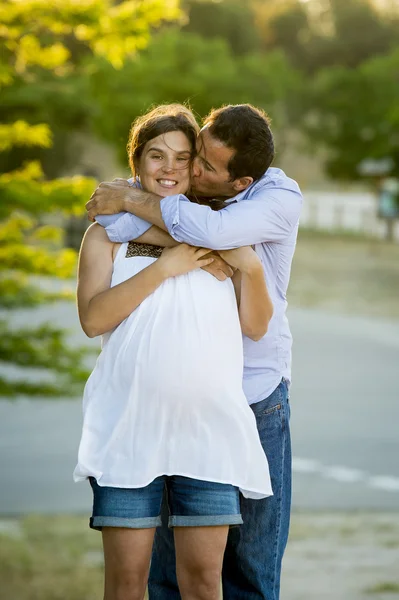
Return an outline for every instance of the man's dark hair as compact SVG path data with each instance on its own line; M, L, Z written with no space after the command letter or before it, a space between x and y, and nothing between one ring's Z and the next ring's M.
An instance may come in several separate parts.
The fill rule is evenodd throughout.
M249 104L241 104L239 105L228 105L212 111L205 119L203 126L207 126L210 134L221 141L228 147L234 149L235 153L229 161L228 168L232 181L241 177L249 176L256 180L262 176L272 163L274 156L274 141L270 126L270 119L264 111Z

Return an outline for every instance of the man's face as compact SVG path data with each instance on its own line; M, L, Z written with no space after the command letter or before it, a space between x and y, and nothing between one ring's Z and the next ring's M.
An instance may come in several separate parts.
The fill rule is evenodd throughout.
M200 131L197 141L197 154L192 169L192 176L191 189L192 193L198 196L215 197L232 197L236 195L237 191L234 187L234 182L230 181L231 178L228 169L229 162L235 151L216 138L211 135L206 127Z

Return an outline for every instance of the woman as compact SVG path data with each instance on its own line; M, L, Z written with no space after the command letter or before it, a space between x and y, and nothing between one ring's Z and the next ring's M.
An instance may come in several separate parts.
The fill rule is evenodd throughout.
M231 280L220 282L202 269L213 262L208 250L183 245L164 249L131 243L118 245L110 242L103 228L94 223L87 232L81 247L78 281L78 307L82 328L91 337L105 333L103 348L85 389L83 431L75 480L90 478L94 496L91 527L102 530L105 560L105 600L144 597L155 527L159 525L163 490L166 485L171 515L169 525L174 527L177 577L182 598L217 598L224 550L229 526L242 523L239 507L239 488L246 497L263 498L272 494L267 462L259 440L254 417L242 391L243 358L240 319L245 331L258 338L265 333L272 309L259 259L250 247L229 251L223 255L237 270L234 277L239 309ZM198 128L192 113L180 104L157 108L134 123L129 141L129 160L134 175L144 189L164 196L186 192L189 186L190 169ZM251 314L251 298L254 292L264 297L265 316L255 322Z

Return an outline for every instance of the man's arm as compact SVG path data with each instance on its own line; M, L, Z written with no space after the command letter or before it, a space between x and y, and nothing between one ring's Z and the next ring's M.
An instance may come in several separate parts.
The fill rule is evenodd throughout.
M102 184L103 188L98 188L87 206L89 217L93 219L100 211L114 212L118 206L131 213L156 225L162 229L167 230L176 241L218 250L222 250L265 242L277 242L286 239L298 222L303 199L298 187L286 188L273 185L262 188L249 199L234 203L219 211L214 211L206 206L192 203L183 195L161 198L156 195L132 188L125 189L122 197L119 190L112 188L113 184ZM118 205L115 200L118 195L120 199Z
M261 189L250 198L231 204L219 211L214 211L207 206L191 203L183 197L170 197L162 199L161 204L162 215L169 232L175 240L195 245L205 246L215 250L224 250L268 242L281 242L289 236L298 224L303 195L298 191L271 188L267 189Z
M133 240L139 243L144 243L166 247L172 247L180 243L173 238L165 231L166 227L162 219L162 229L143 220L125 211L125 203L129 193L136 191L139 198L145 194L142 190L131 186L126 180L118 179L110 183L103 183L96 189L86 206L91 220L96 220L105 227L109 240L116 242L125 242ZM212 263L201 268L222 282L233 275L233 270L220 256L215 254ZM153 195L159 209L160 197ZM157 210L155 205L155 214Z
M163 220L160 205L161 197L157 195L129 185L127 181L118 179L112 182L103 182L95 190L86 206L89 220L93 221L97 219L99 215L103 216L112 215L116 216L119 213L127 212L140 218L142 222L146 221L166 231L167 228ZM132 223L138 224L136 219L130 219ZM131 227L135 230L135 225ZM121 216L118 221L123 217Z
M129 198L129 190L138 190L138 197L142 194L146 194L136 185L132 185L132 180L118 178L109 183L101 183L91 196L90 200L86 205L89 220L98 222L106 231L109 239L113 242L119 243L133 240L151 244L164 246L175 245L175 241L172 243L173 238L161 237L149 221L141 218L130 213L125 210L125 198ZM166 228L162 220L162 229L167 233Z
M135 241L147 233L153 228L152 224L127 212L120 212L116 214L110 215L100 214L96 216L95 221L104 228L110 241L115 243L119 243L133 240Z

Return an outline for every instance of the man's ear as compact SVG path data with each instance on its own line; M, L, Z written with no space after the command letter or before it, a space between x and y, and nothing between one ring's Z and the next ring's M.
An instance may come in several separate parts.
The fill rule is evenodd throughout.
M233 185L233 189L238 193L248 188L253 182L254 181L252 177L246 176L234 180Z

